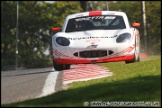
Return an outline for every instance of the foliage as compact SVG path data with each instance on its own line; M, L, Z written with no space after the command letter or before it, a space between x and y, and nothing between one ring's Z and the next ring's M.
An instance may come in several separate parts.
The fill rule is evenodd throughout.
M146 13L147 17L146 15L147 21L147 41L148 52L152 54L161 54L161 1L159 1L153 2L149 1L147 2L146 3L146 9L147 9Z
M81 9L82 7L83 11L86 11L86 5L87 1L80 1Z
M2 66L7 64L14 65L15 57L15 42L16 44L15 38L15 34L16 30L15 29L16 25L15 20L16 22L16 12L15 14L16 10L15 4L14 2L4 1L6 2L1 2L1 69L2 67Z
M53 60L52 59L51 55L45 55L44 52L47 48L51 49L51 38L53 34L51 30L52 26L62 26L64 21L65 17L70 14L75 13L82 11L79 2L55 2L51 4L47 3L43 1L20 1L19 4L18 31L18 39L19 37L18 49L19 53L18 54L18 60L19 66L24 66L28 68L44 67L48 66L49 61ZM5 66L6 65L15 65L15 59L16 29L16 17L17 15L16 6L15 2L11 1L4 1L2 2L1 3L1 18L2 16L1 23L1 37L1 55L2 61L1 67Z

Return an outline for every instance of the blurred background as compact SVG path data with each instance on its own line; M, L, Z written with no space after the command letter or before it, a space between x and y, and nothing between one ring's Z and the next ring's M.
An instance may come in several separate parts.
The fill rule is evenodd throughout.
M52 66L52 60L51 39L54 34L51 30L52 27L62 27L65 19L67 15L80 12L88 11L103 10L118 11L122 11L126 13L129 19L130 23L137 22L142 25L138 28L140 32L141 36L141 52L150 55L161 55L161 1L144 1L146 2L138 1L52 1L49 2L45 1L1 1L1 70L10 70L38 68L42 68Z

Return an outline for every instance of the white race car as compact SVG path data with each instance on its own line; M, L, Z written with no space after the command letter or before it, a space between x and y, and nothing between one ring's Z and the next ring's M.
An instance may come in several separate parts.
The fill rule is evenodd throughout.
M138 23L132 23L132 26L130 26L127 16L124 12L112 11L91 11L89 12L85 12L74 14L67 16L64 22L64 25L62 29L62 32L58 32L54 35L52 37L53 62L54 68L59 71L65 69L69 69L71 64L99 63L108 62L124 61L127 63L137 62L140 61L140 35L139 31L135 28L132 27L138 27L141 25ZM61 30L61 28L57 27L51 29L55 32Z

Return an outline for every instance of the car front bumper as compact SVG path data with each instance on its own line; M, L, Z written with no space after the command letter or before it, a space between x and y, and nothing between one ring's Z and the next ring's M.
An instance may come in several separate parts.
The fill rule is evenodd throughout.
M107 57L94 59L82 58L77 59L75 58L76 59L70 58L60 58L54 59L54 62L57 64L84 64L99 63L110 62L125 61L133 60L134 58L134 54L130 54L132 55L119 56L115 57Z

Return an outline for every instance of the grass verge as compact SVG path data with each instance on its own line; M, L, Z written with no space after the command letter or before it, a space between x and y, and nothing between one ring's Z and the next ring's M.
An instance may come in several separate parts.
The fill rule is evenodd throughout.
M87 81L76 82L72 83L69 89L60 91L51 95L41 98L34 99L10 104L0 105L6 107L4 106L29 107L60 107L87 106L91 106L92 103L95 102L100 106L104 105L104 103L109 102L111 103L107 104L107 105L111 106L120 105L114 102L140 102L143 104L135 104L133 105L161 106L161 66L160 57L162 56L152 56L154 57L149 57L140 62L128 64L126 64L123 62L116 62L97 64L99 65L107 67L109 70L113 72L113 76L104 78ZM127 103L128 106L131 103Z

